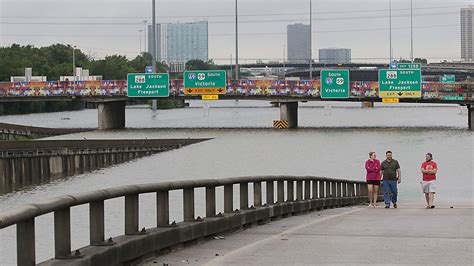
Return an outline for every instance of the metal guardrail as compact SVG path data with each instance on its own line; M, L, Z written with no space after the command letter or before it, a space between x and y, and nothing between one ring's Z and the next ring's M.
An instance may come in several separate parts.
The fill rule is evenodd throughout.
M0 213L0 229L13 225L17 227L16 235L17 241L17 265L32 265L36 263L35 248L35 217L54 212L54 237L55 263L61 264L61 259L65 259L64 264L79 260L84 263L89 263L104 254L90 254L82 255L79 250L71 254L71 228L70 211L73 206L89 204L89 215L90 247L98 246L111 245L110 248L123 248L123 243L114 246L114 240L105 241L104 210L104 201L111 199L125 197L125 225L124 236L131 236L147 232L139 230L139 195L146 193L156 193L156 227L164 229L161 233L178 234L182 237L188 232L187 238L199 237L197 231L189 230L177 230L187 222L198 221L205 221L209 218L221 219L229 225L229 215L233 216L247 214L258 214L259 211L298 203L305 204L307 210L350 205L367 200L367 190L364 182L329 178L307 176L303 177L287 176L267 176L265 177L246 177L183 181L123 186L89 192L58 197L38 203L26 205ZM183 190L183 213L184 221L170 228L169 191ZM205 200L206 218L195 217L195 188L205 188ZM224 205L224 214L216 214L216 187L224 187L223 201ZM240 213L233 209L234 203L234 185L239 185ZM137 252L126 259L136 259L144 255L148 251L137 248L132 252ZM163 245L169 248L174 242L170 239L176 239L180 237L166 238L160 237L161 241L168 241ZM266 188L266 204L262 204L262 185L264 181ZM249 184L253 184L253 206L249 200ZM267 219L271 218L278 211L270 211L265 214ZM248 223L258 215L246 217L242 223ZM119 254L116 250L105 255ZM207 231L202 236L211 233Z

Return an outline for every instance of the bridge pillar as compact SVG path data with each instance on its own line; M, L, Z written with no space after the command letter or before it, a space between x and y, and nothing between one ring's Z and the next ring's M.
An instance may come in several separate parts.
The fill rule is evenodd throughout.
M297 128L298 126L298 102L280 102L280 119L283 120L287 120L288 122L288 128Z
M473 106L469 104L468 106L467 104L468 114L468 126L469 130L474 130L474 106Z
M116 129L120 129L125 127L125 101L114 101L112 102L102 102L98 104L98 130Z
M374 106L374 102L362 102L361 105L362 103L362 108L373 108Z

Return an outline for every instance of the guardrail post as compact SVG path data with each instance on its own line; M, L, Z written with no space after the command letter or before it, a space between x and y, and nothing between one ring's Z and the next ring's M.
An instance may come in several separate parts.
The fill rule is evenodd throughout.
M312 189L313 193L312 195L312 199L317 199L318 197L318 181L319 180L316 179L312 180Z
M272 180L267 180L266 183L266 203L267 205L271 205L274 204L274 181Z
M35 248L35 224L34 217L25 221L16 224L17 238L17 265L23 266L24 265L36 265Z
M297 185L297 190L296 199L297 201L301 201L303 198L303 181L299 180L296 181Z
M284 203L284 181L282 180L278 180L277 183L277 202L280 203Z
M294 181L292 180L288 180L287 183L287 201L290 202L294 201Z
M139 198L138 194L134 194L136 195L126 195L125 198L125 235L130 235L137 234L138 230L139 208Z
M259 181L253 183L254 197L254 205L255 207L262 206L262 191L261 182Z
M318 181L319 185L319 198L324 198L325 196L324 191L325 185L323 180L320 180Z
M103 244L105 240L104 225L104 201L98 201L96 202L91 202L89 205L89 209L90 231L90 244L91 246Z
M184 221L194 221L195 219L195 215L194 196L194 188L187 188L183 190L183 203Z
M54 214L54 229L55 251L55 259L62 259L70 257L71 253L71 241L70 218L70 208L68 207L63 209L55 211Z
M165 190L167 191L158 191L156 195L157 205L157 227L164 227L169 226L169 191Z
M241 183L240 184L240 209L243 210L248 209L249 205L248 204L248 184L247 182L243 182Z
M206 187L206 217L212 217L216 216L216 196L215 187Z
M233 211L233 184L227 184L229 185L224 185L224 212L227 213L232 213Z
M304 183L304 192L305 190L304 196L304 200L308 200L310 199L311 189L311 181L309 180L305 180Z
M325 183L326 187L325 198L327 198L332 197L331 184L332 182L328 180L326 180Z

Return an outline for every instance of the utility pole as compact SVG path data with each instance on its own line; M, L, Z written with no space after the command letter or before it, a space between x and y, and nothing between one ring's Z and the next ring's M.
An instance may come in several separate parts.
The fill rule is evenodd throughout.
M285 79L286 69L285 64L286 50L285 52L286 48L286 46L287 45L283 44L283 79Z
M313 79L312 66L312 0L308 0L310 1L309 6L310 6L309 10L310 9L309 13L310 17L310 30L309 35L310 39L309 46L309 66L310 70L309 72L310 76L309 79L311 80Z
M76 79L76 71L75 56L75 51L76 47L74 44L72 52L73 59L72 57L73 61L73 80L75 83Z
M236 56L235 67L235 79L238 80L239 80L239 74L238 55L238 5L237 0L235 0L235 43L235 52Z
M139 44L140 46L139 45L140 48L139 50L141 55L142 51L142 45L141 40L142 42L141 38L141 34L143 30L139 29L141 30L137 30L139 31Z

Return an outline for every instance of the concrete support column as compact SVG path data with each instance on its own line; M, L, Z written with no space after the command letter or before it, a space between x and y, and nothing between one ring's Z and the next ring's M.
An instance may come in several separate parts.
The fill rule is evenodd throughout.
M194 196L194 188L187 188L183 190L183 212L184 221L194 221L195 217L195 213Z
M373 108L374 106L374 102L362 102L361 105L362 103L362 108Z
M288 127L291 128L297 128L298 126L298 102L281 102L280 105L280 119L283 120L287 120L288 122Z
M469 104L468 106L467 104L468 114L468 127L470 131L474 130L474 106L473 106Z
M206 217L214 217L216 214L216 196L215 187L206 187Z
M55 254L55 259L62 259L67 258L71 256L71 241L70 218L70 208L64 208L66 209L59 210L54 212L54 232Z
M90 213L90 244L91 246L103 244L105 239L104 224L104 201L96 201L98 202L94 202L90 203L89 207Z
M277 183L277 202L279 203L283 203L284 201L284 181L282 180L278 180Z
M125 196L125 235L133 235L138 233L139 207L139 198L138 194L134 194L136 195L129 195Z
M261 182L259 181L253 183L254 197L254 205L255 207L262 206L262 191Z
M233 211L233 185L231 184L227 184L229 185L224 185L224 212L227 213L232 213Z
M274 203L274 181L272 180L270 181L266 181L266 204L269 205L273 205Z
M169 225L169 191L160 191L156 193L157 205L157 227L165 227Z
M294 201L294 181L292 180L288 180L287 183L287 201L290 202Z
M35 248L35 225L34 218L16 224L17 236L17 265L36 265Z
M240 184L240 209L243 210L248 209L248 184L247 182L243 182L241 183Z
M121 129L125 127L125 101L115 101L111 102L107 102L99 103L98 108L98 130L115 129Z

